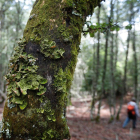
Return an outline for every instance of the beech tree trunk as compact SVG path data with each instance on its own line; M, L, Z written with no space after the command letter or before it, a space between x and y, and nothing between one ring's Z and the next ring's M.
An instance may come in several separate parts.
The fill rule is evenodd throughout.
M135 24L134 26L133 35L132 39L133 37L133 42L132 40L133 44L133 52L134 66L134 94L136 99L139 99L137 98L138 96L138 90L137 92L138 88L138 68L137 57L136 44L135 45L136 39L135 28Z
M112 122L114 120L116 112L116 99L115 84L115 66L114 59L115 61L114 57L115 59L114 55L115 57L114 49L115 45L114 44L114 34L112 33L110 37L111 37L110 56L110 64L111 76L110 74L111 87L109 99L110 111L110 122ZM114 13L113 15L114 10L113 12L115 1L111 0L110 7L111 7L110 14L111 19L114 19Z
M94 106L96 101L95 98L95 94L97 91L98 80L99 76L100 62L100 33L98 30L97 37L98 41L97 45L97 49L96 52L97 50L96 54L97 52L96 57L97 55L96 59L94 59L94 56L93 59L97 61L92 63L95 63L92 65L96 64L96 67L95 72L96 70L95 75L96 73L95 77L92 78L96 78L94 79L96 80L92 79L92 81L96 81L94 83L92 86L93 88L93 92L91 106L91 112L90 110L91 114L91 120L93 120L93 116ZM100 26L100 8L99 6L97 16L98 23Z
M15 53L10 61L9 72L6 77L8 82L7 97L8 95L5 105L3 115L3 123L0 140L8 140L6 139L15 140L59 140L68 139L70 136L68 127L66 122L65 113L66 104L67 96L67 92L70 87L78 55L82 29L87 16L92 13L94 7L98 5L101 0L36 0L31 13L25 29L24 31L23 38L19 41L18 45L15 49Z

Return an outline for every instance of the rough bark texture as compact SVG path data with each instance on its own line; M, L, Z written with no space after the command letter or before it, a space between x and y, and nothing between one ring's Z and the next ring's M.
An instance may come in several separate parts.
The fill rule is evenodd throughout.
M36 0L34 5L24 32L23 38L20 40L19 44L15 49L15 53L13 57L10 62L9 71L7 75L8 87L8 92L7 90L8 97L4 107L2 131L1 140L21 140L62 140L70 137L68 128L64 114L64 112L66 105L67 92L70 87L76 63L79 50L79 47L82 29L84 23L87 15L91 14L94 7L99 4L100 0Z

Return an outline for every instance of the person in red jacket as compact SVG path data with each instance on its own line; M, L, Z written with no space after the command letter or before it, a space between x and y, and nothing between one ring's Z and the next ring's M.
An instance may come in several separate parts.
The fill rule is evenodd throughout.
M124 122L123 124L123 128L125 128L129 122L131 119L133 123L133 127L135 130L136 126L136 121L138 116L139 118L139 113L137 104L136 103L136 99L133 97L131 101L128 103L127 108L127 113L128 113L127 117Z

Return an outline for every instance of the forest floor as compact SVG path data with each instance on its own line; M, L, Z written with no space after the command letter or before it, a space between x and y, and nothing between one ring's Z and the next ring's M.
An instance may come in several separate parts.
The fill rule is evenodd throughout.
M109 108L106 102L106 100L103 100L102 104L101 115L100 123L96 123L95 121L91 121L90 116L90 111L91 97L84 99L72 99L72 106L71 104L68 108L67 106L67 120L71 136L71 140L140 140L140 120L138 117L136 129L132 129L132 121L130 122L129 123L125 129L121 127L127 115L127 103L129 100L130 99L126 99L124 104L123 105L120 116L120 120L119 121L115 121L111 123L107 123L109 122L110 114ZM119 105L119 103L116 104L116 108L118 111ZM99 105L96 105L95 113L96 111L97 113L97 106ZM96 112L95 115L93 116L96 116ZM119 102L119 100L116 101Z
M132 127L132 122L129 123L125 129L121 127L127 115L127 103L129 100L130 99L125 100L125 102L123 105L120 116L120 120L112 123L107 123L109 122L110 114L109 107L107 104L106 100L103 100L102 103L101 116L100 123L96 123L95 121L91 121L90 116L90 111L91 97L89 96L85 98L72 98L72 105L68 106L67 109L67 120L71 136L71 139L69 140L140 140L140 120L138 117L136 129L133 130ZM2 119L3 105L0 105L0 120ZM118 109L119 108L119 104L117 103L116 105L116 109ZM97 112L97 102L95 112ZM95 114L93 117L94 117L97 115ZM119 101L120 100L116 101L119 102Z

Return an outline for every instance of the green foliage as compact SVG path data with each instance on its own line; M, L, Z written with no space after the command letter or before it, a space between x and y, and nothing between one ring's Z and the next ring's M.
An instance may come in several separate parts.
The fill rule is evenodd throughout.
M94 37L94 43L92 47L90 43L87 42L90 42L87 37L84 45L82 47L83 50L81 50L83 54L81 55L82 61L83 64L84 62L84 68L81 68L85 70L84 76L85 80L83 80L83 83L82 90L90 91L91 93L93 89L97 94L101 92L102 90L102 80L104 69L103 71L104 65L104 55L106 44L107 44L107 57L106 68L107 66L106 72L106 76L104 80L105 81L104 85L105 85L104 89L105 89L104 93L110 94L113 90L114 87L115 93L120 95L123 91L123 87L124 71L126 54L127 48L123 46L125 46L129 44L129 48L127 64L127 71L126 78L127 76L126 85L127 90L130 89L136 88L137 83L134 79L134 77L136 81L136 77L140 75L135 73L137 69L139 71L139 66L138 62L133 62L135 61L133 57L135 57L137 53L134 52L138 52L139 48L138 49L139 44L136 36L138 36L139 32L137 28L137 23L134 21L136 20L138 15L139 4L137 0L127 0L123 2L125 3L120 3L120 1L116 1L116 2L112 4L113 9L109 8L108 9L108 5L104 5L100 7L100 15L96 15L99 13L96 10L95 13L97 14L92 16L90 21L86 21L85 26L83 33L85 37L89 32L90 37ZM98 61L99 61L100 66L99 64L100 69L98 69L99 75L99 76L96 84L96 77ZM126 38L127 40L128 30L130 34L129 42L125 42ZM97 55L99 46L100 46L99 53L99 60ZM114 85L111 82L113 78L115 82ZM134 46L133 45L137 46L135 51L134 50ZM113 73L111 70L111 64L113 68ZM133 40L135 37L136 41L134 43ZM117 32L120 31L124 31L125 29L125 33L123 32ZM138 68L136 68L136 63L137 63ZM128 24L127 27L123 25ZM87 66L87 72L85 68L85 67ZM133 49L134 53L133 55L132 51ZM113 60L109 60L111 59L112 56ZM91 52L94 50L93 54ZM97 34L97 32L100 33L100 34ZM114 74L114 77L112 75Z
M28 103L26 102L28 101L23 101L23 103L19 105L20 109L23 110L25 109Z
M96 60L93 60L93 54L91 54L90 59L89 57L88 61L85 61L88 68L85 74L84 73L85 79L83 81L82 89L80 90L85 91L90 91L91 93L92 87L93 85L94 87L96 72L96 66L94 62ZM102 51L104 50L99 50L101 51L100 56L100 69L98 70L99 72L99 77L98 77L96 90L97 94L101 94L100 93L102 90L102 78L104 69L103 68L104 62L103 64L104 57L104 53ZM123 81L122 76L123 78L122 71L119 67L118 67L115 72L114 75L115 80L114 87L115 85L115 90L116 92L120 92L121 94L122 90L122 85ZM105 81L104 90L104 94L105 96L109 94L110 92L111 86L110 77L111 69L108 67L107 66ZM119 63L116 64L119 65Z
M131 24L126 26L125 25L125 29L130 30L132 29L132 25Z
M83 34L86 36L89 31L90 37L94 37L94 34L97 32L106 33L107 31L108 30L113 31L117 30L115 31L119 31L121 27L117 24L114 24L111 19L109 23L99 23L101 24L96 23L96 25L92 25L92 23L90 22L86 22L87 28L88 28L87 31L83 31Z
M94 37L94 33L92 32L90 32L90 37Z

